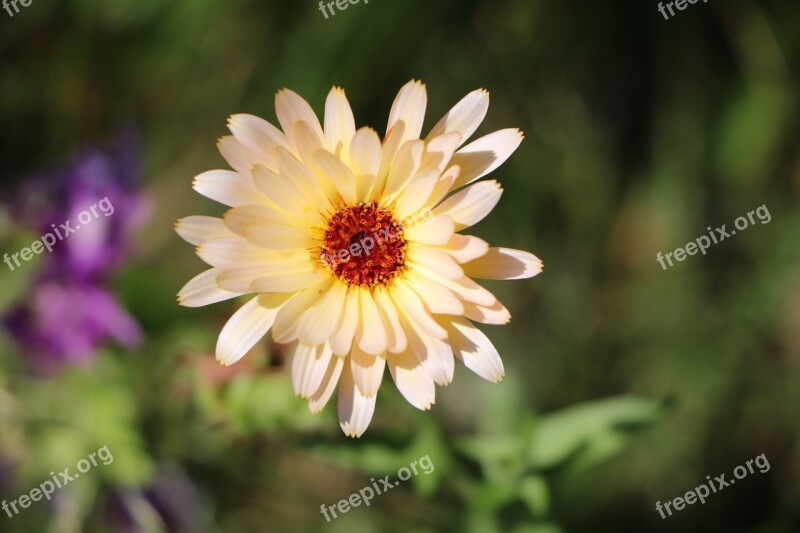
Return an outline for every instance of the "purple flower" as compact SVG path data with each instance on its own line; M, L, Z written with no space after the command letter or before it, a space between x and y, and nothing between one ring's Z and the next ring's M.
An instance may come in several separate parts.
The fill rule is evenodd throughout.
M15 308L6 319L6 324L17 339L31 355L38 369L46 373L56 370L62 363L85 363L106 340L112 339L127 347L134 347L142 340L142 334L136 321L122 309L111 292L99 285L84 281L52 279L39 281L30 291L25 303Z
M131 253L135 235L149 216L151 204L134 181L139 172L138 147L134 136L120 135L112 151L90 150L77 157L66 168L41 174L26 181L12 210L17 217L41 232L43 242L51 244L52 252L44 251L32 286L22 301L5 317L4 322L16 340L23 345L40 371L50 372L64 363L85 363L107 340L114 340L127 347L132 347L141 341L142 334L135 320L125 312L106 285L112 269L120 266Z

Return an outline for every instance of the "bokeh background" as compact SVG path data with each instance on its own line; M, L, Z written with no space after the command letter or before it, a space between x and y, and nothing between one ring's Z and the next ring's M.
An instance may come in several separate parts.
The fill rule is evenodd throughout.
M98 230L13 270L0 263L0 498L12 500L106 444L115 458L17 516L0 513L0 531L402 531L535 532L578 531L800 531L800 119L800 4L794 0L712 0L692 5L665 22L652 0L370 0L325 19L313 1L197 0L35 0L12 18L0 10L0 189L0 252L17 253L50 227L107 194L117 212L94 223ZM204 265L172 230L175 219L192 214L221 215L223 208L191 191L191 179L204 170L226 167L215 146L229 115L246 111L274 121L274 92L285 86L301 93L319 113L333 84L345 87L359 124L383 129L397 89L412 77L428 84L428 128L468 91L482 86L491 91L491 108L479 134L516 126L527 133L521 148L494 175L506 191L496 211L474 231L491 243L530 250L545 261L545 273L526 281L487 284L513 313L509 326L484 328L504 356L507 378L494 386L459 366L453 385L438 390L435 408L423 414L406 403L387 378L371 426L359 441L342 436L333 401L316 417L293 394L282 348L265 340L236 366L223 370L213 358L216 335L238 302L197 309L179 308L174 295ZM765 204L773 217L664 272L654 258ZM319 505L331 505L426 454L436 467L328 524ZM654 507L763 453L771 466L662 521Z

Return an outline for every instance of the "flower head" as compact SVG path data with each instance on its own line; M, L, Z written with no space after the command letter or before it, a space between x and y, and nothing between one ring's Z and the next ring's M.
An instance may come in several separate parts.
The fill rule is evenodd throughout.
M462 147L487 114L489 97L485 90L472 91L450 110L423 140L420 136L427 103L425 85L413 80L402 88L394 101L383 140L371 127L356 129L353 113L342 89L333 87L326 100L323 125L306 101L287 88L276 95L276 111L282 130L252 115L233 115L228 124L233 135L221 138L217 146L233 170L212 170L195 177L194 190L231 208L222 219L195 215L178 220L176 230L212 268L193 278L177 295L182 306L202 306L246 294L256 294L231 317L218 338L216 357L224 366L236 362L268 331L278 343L293 343L292 377L296 394L308 398L311 411L321 411L338 385L338 408L341 427L348 436L361 436L370 422L386 365L403 397L423 411L434 403L435 385L448 385L453 377L455 357L484 379L499 383L505 372L495 347L473 323L505 324L511 314L491 293L471 279L520 279L538 275L543 264L525 251L491 247L483 240L459 232L481 221L498 203L502 190L495 180L475 182L501 165L518 147L523 137L518 129L499 130Z

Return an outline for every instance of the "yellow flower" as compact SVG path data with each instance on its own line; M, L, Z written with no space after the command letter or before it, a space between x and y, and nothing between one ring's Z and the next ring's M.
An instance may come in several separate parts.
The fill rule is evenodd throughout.
M420 138L427 101L425 85L413 80L400 89L391 109L384 139L368 126L356 130L353 113L342 89L333 87L326 100L323 127L306 100L286 88L276 95L276 112L283 131L254 115L233 115L228 122L233 135L220 138L218 148L233 170L212 170L195 177L194 190L231 208L222 219L195 215L179 220L176 229L181 238L197 246L198 256L212 267L189 281L177 296L182 306L202 306L247 294L256 294L232 316L220 333L216 349L217 358L224 366L235 363L270 330L276 342L293 344L292 378L296 394L308 399L311 412L320 412L338 385L338 410L341 427L348 436L360 436L370 423L386 365L399 391L413 406L426 411L435 401L435 384L446 386L453 378L455 356L477 375L496 383L505 375L501 360L490 340L472 323L505 324L511 319L507 309L473 279L520 279L541 273L542 262L525 251L489 247L485 240L458 233L482 220L498 203L502 190L495 180L472 183L499 167L518 147L523 137L518 129L499 130L462 147L486 116L490 97L485 90L474 90L454 106L433 128L425 139Z

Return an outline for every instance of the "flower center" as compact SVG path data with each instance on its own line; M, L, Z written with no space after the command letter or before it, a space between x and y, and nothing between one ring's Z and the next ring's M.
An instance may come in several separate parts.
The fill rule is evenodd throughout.
M372 287L378 284L386 285L404 269L406 257L406 242L403 236L403 227L387 209L380 208L376 202L343 207L330 218L322 239L322 252L319 258L323 266L348 285L358 285L366 287Z

